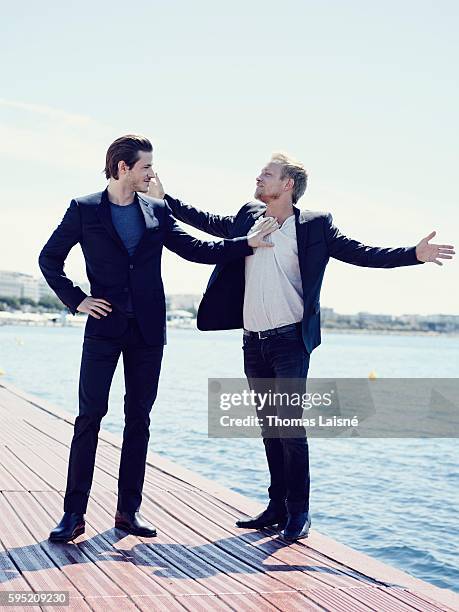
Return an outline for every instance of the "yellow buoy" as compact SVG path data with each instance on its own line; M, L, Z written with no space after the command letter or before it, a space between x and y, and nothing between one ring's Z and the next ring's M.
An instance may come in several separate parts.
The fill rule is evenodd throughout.
M377 375L375 371L373 370L369 373L368 378L371 380L375 380L377 377Z
M5 371L0 368L0 376L1 376L5 375Z

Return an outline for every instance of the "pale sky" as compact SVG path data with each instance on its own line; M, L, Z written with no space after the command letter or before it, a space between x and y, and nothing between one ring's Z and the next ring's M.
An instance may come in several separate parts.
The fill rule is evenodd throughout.
M0 122L0 152L2 176L0 183L0 268L38 274L37 258L40 249L62 217L72 197L101 190L107 185L102 173L106 148L115 137L130 132L144 133L155 143L154 164L168 192L206 210L224 214L234 213L253 196L256 175L274 151L283 150L304 161L309 173L309 187L299 204L303 208L330 211L342 232L367 244L385 246L413 245L433 230L437 230L436 242L459 245L458 180L459 105L458 58L459 4L455 1L299 1L217 3L203 0L158 2L59 2L52 0L45 3L27 2L2 6ZM340 312L441 313L459 314L458 261L392 270L368 270L331 260L325 275L321 303ZM189 263L165 251L163 276L168 293L202 293L212 268ZM68 258L67 274L76 281L85 279L83 258L77 246Z

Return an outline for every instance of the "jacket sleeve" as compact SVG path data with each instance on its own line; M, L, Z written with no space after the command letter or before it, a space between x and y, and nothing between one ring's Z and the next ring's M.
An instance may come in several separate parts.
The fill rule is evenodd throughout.
M167 194L164 197L174 217L179 220L200 230L221 238L230 238L234 236L233 232L235 216L221 216L202 211Z
M81 237L81 223L79 207L76 201L73 199L61 222L49 239L43 248L39 256L39 265L44 277L57 296L69 309L75 315L78 305L87 297L80 287L74 285L70 279L65 275L64 268L65 260L72 247L80 241Z
M209 241L203 241L193 237L180 228L172 216L171 212L167 206L165 208L165 221L166 225L165 232L164 245L170 250L187 260L198 263L213 264L224 263L231 260L253 254L253 250L249 245L246 237L240 237L229 240Z
M424 262L419 261L416 256L416 247L404 247L388 248L368 246L349 238L340 232L333 222L332 216L329 212L324 218L324 229L326 242L330 256L341 261L355 265L364 267L381 268L392 268L419 264Z

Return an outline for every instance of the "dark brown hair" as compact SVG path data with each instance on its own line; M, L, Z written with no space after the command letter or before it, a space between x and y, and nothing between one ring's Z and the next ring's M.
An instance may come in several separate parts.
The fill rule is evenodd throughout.
M106 162L104 171L107 179L113 178L118 180L118 163L123 160L130 169L138 161L139 155L139 151L151 152L153 149L151 142L145 137L138 135L126 135L116 139L109 147L106 154Z

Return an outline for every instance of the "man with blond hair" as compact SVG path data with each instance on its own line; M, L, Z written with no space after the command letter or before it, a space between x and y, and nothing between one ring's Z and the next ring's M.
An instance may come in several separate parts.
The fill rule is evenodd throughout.
M197 323L200 330L215 330L243 328L244 369L251 389L262 394L268 391L304 394L310 354L320 343L320 291L326 266L330 257L358 266L381 268L392 268L430 262L442 265L440 259L451 259L454 254L453 246L429 244L435 232L424 238L416 246L392 248L369 247L347 237L336 228L329 213L297 209L296 204L306 190L307 174L303 165L282 153L276 153L262 170L256 180L255 202L246 203L234 216L221 216L203 212L165 194L157 176L152 193L165 198L175 218L223 239L246 234L249 229L267 217L274 217L280 226L265 239L275 247L216 266L199 307ZM276 405L258 412L270 475L269 506L256 517L238 520L237 527L258 529L277 525L283 539L289 542L308 536L310 524L309 505L310 478L307 437L303 427L285 428L269 427L268 415L273 414L281 418L297 419L302 417L302 407Z

